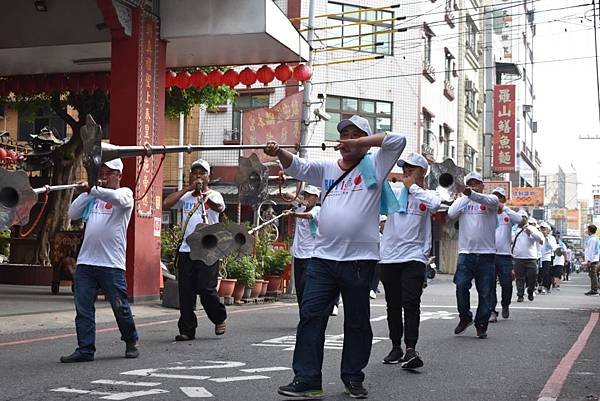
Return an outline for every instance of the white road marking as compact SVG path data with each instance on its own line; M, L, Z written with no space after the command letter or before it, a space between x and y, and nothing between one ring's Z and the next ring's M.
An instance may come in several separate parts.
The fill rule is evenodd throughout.
M98 391L92 390L84 390L62 387L60 388L52 389L49 391L57 392L61 392L79 394L99 395L101 399L111 400L115 400L117 401L132 398L164 393L168 393L168 390L156 389L146 390L142 391L128 392L115 393Z
M240 371L248 373L256 373L267 372L276 371L291 370L291 368L287 367L266 367L264 368L244 369L240 369Z
M251 376L232 376L230 377L212 378L208 380L219 383L230 382L242 381L257 380L264 379L268 379L271 377L267 376L258 375L255 375Z
M213 397L215 396L203 387L180 387L180 390L189 397L192 398L208 398Z
M435 312L421 312L420 317L420 321L424 321L432 319L440 319L445 320L454 319L458 313L454 312L440 311ZM387 319L387 315L383 315L371 319L370 322L375 322L385 320Z
M125 372L120 374L129 375L147 377L167 378L178 379L203 380L210 378L212 376L199 376L178 374L160 373L154 373L161 368L155 369L143 369Z
M152 387L161 385L161 383L153 382L134 382L122 381L112 380L100 379L102 380L97 380L90 382L96 384L118 385L140 386L141 387Z
M285 336L272 339L266 340L260 343L256 343L252 344L253 346L272 347L278 347L288 351L293 351L295 347L296 339L295 334L290 336ZM342 350L343 346L343 333L338 335L325 335L325 344L324 348L334 350ZM373 337L372 344L375 344L383 340L387 340L387 338L379 337Z
M188 366L179 366L159 368L141 369L124 372L120 374L147 377L151 377L172 378L196 380L205 380L211 377L209 376L201 376L166 373L158 373L165 370L169 372L176 371L201 370L213 369L236 368L245 366L246 364L241 362L227 361L215 361L209 360L207 361L200 361L208 363L208 365Z
M519 306L511 304L510 309L537 310L549 310L553 311L558 310L581 310L583 311L593 309L591 308L579 308L557 307L546 307L524 306ZM457 306L455 305L420 305L421 308L434 308L451 309L456 310ZM384 304L371 304L372 307L388 307ZM476 303L471 305L471 309L474 310L478 307Z

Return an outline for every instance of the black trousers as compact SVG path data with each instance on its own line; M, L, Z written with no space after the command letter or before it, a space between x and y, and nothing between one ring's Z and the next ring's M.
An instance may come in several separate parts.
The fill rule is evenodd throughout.
M296 293L298 305L301 305L302 297L304 291L305 279L305 270L310 259L311 258L293 258L294 268L294 280Z
M180 251L178 265L178 280L180 311L180 317L178 323L179 333L194 337L197 325L197 318L194 309L196 302L196 296L199 295L201 303L208 317L213 324L219 324L224 322L227 317L225 306L221 303L216 289L218 281L219 262L209 266L200 261L195 261L190 259L190 253Z
M418 340L420 319L420 307L421 297L423 290L423 279L425 272L425 264L417 261L410 261L405 263L391 264L380 264L381 270L381 280L384 286L387 309L387 318L390 338L393 346L401 346L401 342L403 335L406 348L415 348Z
M552 262L550 261L542 261L542 268L539 273L541 277L541 285L548 291L550 291L551 287L552 279ZM538 279L539 283L540 279Z
M513 261L513 268L515 273L516 279L517 297L524 297L525 285L527 286L527 291L529 295L533 294L535 290L538 272L538 264L536 259L515 259Z

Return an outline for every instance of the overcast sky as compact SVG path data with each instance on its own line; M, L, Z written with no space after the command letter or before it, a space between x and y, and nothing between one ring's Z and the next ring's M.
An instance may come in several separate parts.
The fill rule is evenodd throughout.
M542 172L556 172L559 164L566 171L576 170L580 184L578 187L579 199L591 199L592 185L600 183L600 140L581 140L579 136L600 136L600 127L596 81L593 18L591 5L564 10L543 12L543 10L591 3L591 0L542 0L535 3L536 14L537 34L534 40L534 59L539 62L534 65L534 90L536 94L534 113L534 120L538 120L538 133L534 138L534 146L539 150L543 165ZM585 59L543 63L548 60L579 58L588 57ZM562 20L546 23L555 19Z

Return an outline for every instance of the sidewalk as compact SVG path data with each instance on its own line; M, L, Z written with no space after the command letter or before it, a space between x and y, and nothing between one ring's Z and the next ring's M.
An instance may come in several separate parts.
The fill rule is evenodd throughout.
M0 335L7 335L41 330L74 329L75 308L70 287L61 287L59 295L52 295L48 286L33 286L7 285L1 284L0 289ZM142 303L136 303L131 306L136 319L163 317L169 319L176 319L179 315L179 310L162 307L159 300ZM114 316L109 303L100 299L96 303L96 324L109 323L114 323Z

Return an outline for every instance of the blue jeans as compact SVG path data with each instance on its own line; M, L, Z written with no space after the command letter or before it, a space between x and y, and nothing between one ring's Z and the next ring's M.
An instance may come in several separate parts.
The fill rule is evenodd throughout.
M341 262L316 258L312 258L305 269L305 286L300 307L300 321L297 328L296 344L293 359L293 367L296 379L312 386L318 387L322 386L322 367L326 329L329 316L339 293L341 292L344 308L344 339L341 366L341 378L344 383L364 381L363 369L367 366L370 355L373 336L370 323L370 306L369 291L376 261L355 261Z
M457 266L457 270L454 276L454 282L456 285L456 292L458 312L461 319L474 319L470 307L470 289L472 285L472 280L475 279L475 283L478 294L478 306L474 320L475 325L487 328L489 318L491 314L490 305L490 297L495 269L494 262L495 254L459 254Z
M492 279L492 283L490 307L490 311L495 311L497 303L496 282L496 276L500 284L502 297L501 298L501 307L507 307L510 305L513 291L512 280L512 273L513 267L511 255L495 255L495 274Z
M126 342L137 342L138 338L132 314L127 298L127 289L124 269L85 265L78 265L74 277L74 296L76 311L76 316L75 320L78 344L77 352L93 355L95 351L95 308L94 303L97 291L103 289L110 303L120 331L122 340Z

